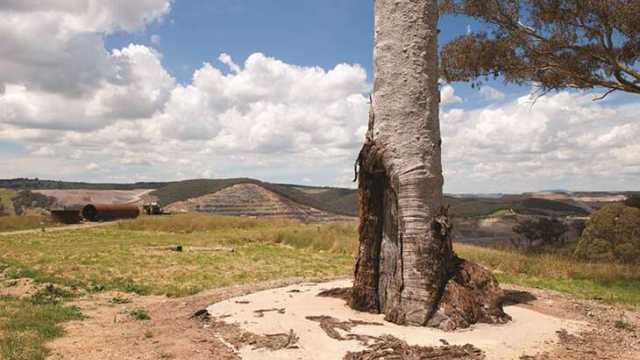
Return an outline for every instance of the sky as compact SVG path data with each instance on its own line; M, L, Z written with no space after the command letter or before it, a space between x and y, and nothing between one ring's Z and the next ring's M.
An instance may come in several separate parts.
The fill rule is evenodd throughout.
M167 181L194 178L253 177L268 181L313 185L353 187L353 162L362 143L367 121L368 97L372 86L373 2L369 0L113 0L0 0L0 178L24 177L99 182ZM614 94L602 101L592 101L601 92L559 91L532 101L533 88L526 86L505 86L499 81L490 81L478 90L464 83L442 84L441 120L446 193L504 193L557 189L612 191L640 189L640 122L636 121L640 108L636 95ZM467 32L481 29L481 25L465 17L443 17L439 23L441 44Z

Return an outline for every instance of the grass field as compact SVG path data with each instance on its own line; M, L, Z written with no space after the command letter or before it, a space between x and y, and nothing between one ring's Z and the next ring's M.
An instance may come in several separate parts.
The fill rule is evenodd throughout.
M523 254L511 251L457 244L454 249L462 257L481 264L493 270L499 280L504 283L510 283L524 286L548 289L568 293L582 298L603 300L608 303L617 303L640 307L640 268L636 266L604 263L587 263L576 260L567 255L553 254Z
M263 220L196 215L179 215L162 217L146 217L101 227L63 231L0 236L0 270L7 279L27 277L39 282L50 282L89 291L120 290L142 294L162 294L174 297L186 296L210 288L293 277L315 278L351 275L357 243L356 225L352 223L341 224L305 225L284 220ZM583 297L640 307L640 268L622 265L582 263L564 255L531 255L467 245L457 245L456 250L461 256L491 268L502 282L556 290ZM63 302L41 303L29 300L6 297L0 299L0 353L6 359L41 359L47 353L42 344L47 340L61 334L60 322L81 316ZM177 245L182 245L183 252L170 250Z
M1 205L3 211L2 212L7 215L15 215L13 204L11 200L16 194L16 193L13 189L0 188L0 207Z
M37 229L42 227L46 227L59 226L59 224L51 223L47 217L35 215L27 215L25 216L6 216L0 217L0 233L5 232L20 231L24 230Z
M48 352L44 345L46 341L63 335L64 331L60 323L65 321L83 318L77 308L59 303L37 303L30 299L19 299L12 297L0 297L0 359L13 360L36 360L45 359Z
M4 250L0 257L0 261L10 266L16 274L12 277L30 277L43 282L53 282L88 290L113 289L136 292L142 294L165 294L169 296L184 296L209 288L290 277L327 277L349 273L351 266L353 249L345 246L351 245L352 225L302 225L286 221L262 221L249 219L186 215L182 216L154 218L150 217L105 227L66 231L23 234L3 237L0 241ZM168 246L183 245L184 252L170 251ZM321 239L332 239L328 243Z

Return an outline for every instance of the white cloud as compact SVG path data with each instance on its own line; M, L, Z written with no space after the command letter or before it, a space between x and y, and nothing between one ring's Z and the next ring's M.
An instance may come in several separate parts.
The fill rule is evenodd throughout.
M137 1L119 0L110 1L94 0L50 0L46 1L26 0L0 1L0 87L4 87L8 84L23 85L30 89L56 93L66 96L80 96L91 92L103 82L114 83L121 83L119 64L108 52L105 48L102 34L117 31L133 31L141 29L147 24L161 18L170 10L170 0L141 0Z
M240 66L237 65L233 60L230 55L226 54L227 53L222 53L218 58L220 62L228 66L231 71L235 73L239 73L241 70Z
M10 86L6 94L0 100L12 105L0 118L7 130L0 129L0 140L11 138L24 143L31 143L34 149L45 147L82 169L88 169L80 162L90 161L100 165L101 175L120 172L148 173L152 178L201 177L207 170L220 176L252 176L268 178L277 173L288 174L293 178L298 171L310 172L305 177L330 184L334 183L336 168L352 168L353 156L361 142L368 115L368 100L365 95L370 89L365 70L357 65L340 64L329 70L291 65L259 53L253 54L240 66L224 55L219 58L233 71L226 74L208 62L194 72L192 84L178 85L161 66L159 54L151 49L137 44L111 53L123 67L123 85L103 84L89 96L64 99L61 94L30 91L26 88ZM322 180L318 180L318 173L323 173Z
M498 90L492 87L488 86L484 85L486 86L482 86L480 90L480 94L486 99L491 100L502 100L505 98L505 94Z
M632 115L640 110L639 105L608 106L604 103L593 103L591 95L567 92L541 97L533 104L529 96L519 98L503 105L473 110L456 109L442 113L444 161L447 174L448 191L471 192L475 188L490 192L501 191L527 191L553 187L589 189L635 188L640 176L619 176L630 167L640 166L640 151L634 148L634 139L640 137L640 125Z
M208 62L194 72L190 84L178 84L162 65L162 55L152 48L134 44L108 52L103 43L104 34L116 31L138 31L167 14L171 4L169 0L119 1L70 0L66 1L9 0L0 2L0 104L0 143L17 144L23 151L17 156L0 154L0 173L3 177L30 176L108 181L166 180L208 176L248 176L278 181L309 181L317 184L353 186L353 161L362 142L367 123L369 83L366 72L360 65L340 64L331 69L298 66L255 52L243 62L235 62L228 53L219 55L220 68ZM504 100L490 107L471 110L450 84L441 88L443 144L447 191L463 192L522 191L553 187L592 189L636 188L640 178L640 151L635 140L640 137L640 125L632 115L640 112L640 106L631 101L626 105L609 105L605 102L593 103L591 95L566 92L544 96L533 105L528 97L508 100L499 90L484 86L480 93L489 100Z
M455 95L455 89L450 85L444 85L441 89L441 106L445 106L453 104L460 103L463 101L461 97Z
M94 163L89 163L86 167L87 170L89 171L93 171L98 169L101 167L98 164Z
M113 51L108 57L118 66L114 69L119 82L110 82L104 81L94 86L92 91L82 96L69 97L63 92L48 91L30 88L24 85L10 84L6 86L4 94L0 95L0 122L18 127L36 129L61 129L81 131L88 131L103 127L120 119L131 119L148 118L163 107L175 85L175 81L161 65L159 55L152 49L138 45L131 45L126 48Z

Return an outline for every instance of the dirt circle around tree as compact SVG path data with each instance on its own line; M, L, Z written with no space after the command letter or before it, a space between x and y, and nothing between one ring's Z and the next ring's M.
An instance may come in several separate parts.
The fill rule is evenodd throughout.
M357 312L348 307L343 299L317 296L322 292L330 289L351 287L351 280L338 280L324 283L306 283L262 291L221 301L208 307L208 315L220 324L239 327L240 332L266 338L283 339L279 347L259 346L255 336L240 346L228 344L243 359L343 359L358 359L373 358L372 352L393 351L393 346L401 346L403 351L455 351L463 355L452 358L471 359L480 358L495 359L516 359L527 354L537 354L551 349L559 340L559 333L569 337L585 329L586 323L545 314L517 305L506 306L505 311L514 319L506 325L477 324L468 329L450 332L432 328L399 326L385 321L382 315Z

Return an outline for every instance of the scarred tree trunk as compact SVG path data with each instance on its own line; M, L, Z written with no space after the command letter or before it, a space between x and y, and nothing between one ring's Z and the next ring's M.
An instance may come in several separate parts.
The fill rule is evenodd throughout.
M502 322L508 319L501 306L501 291L492 275L480 267L457 258L452 250L448 214L443 206L438 76L437 41L437 0L375 0L375 47L374 51L375 83L367 135L357 163L359 171L360 244L351 303L352 307L359 310L384 313L387 320L399 324L440 327L446 329L465 327L476 322Z

